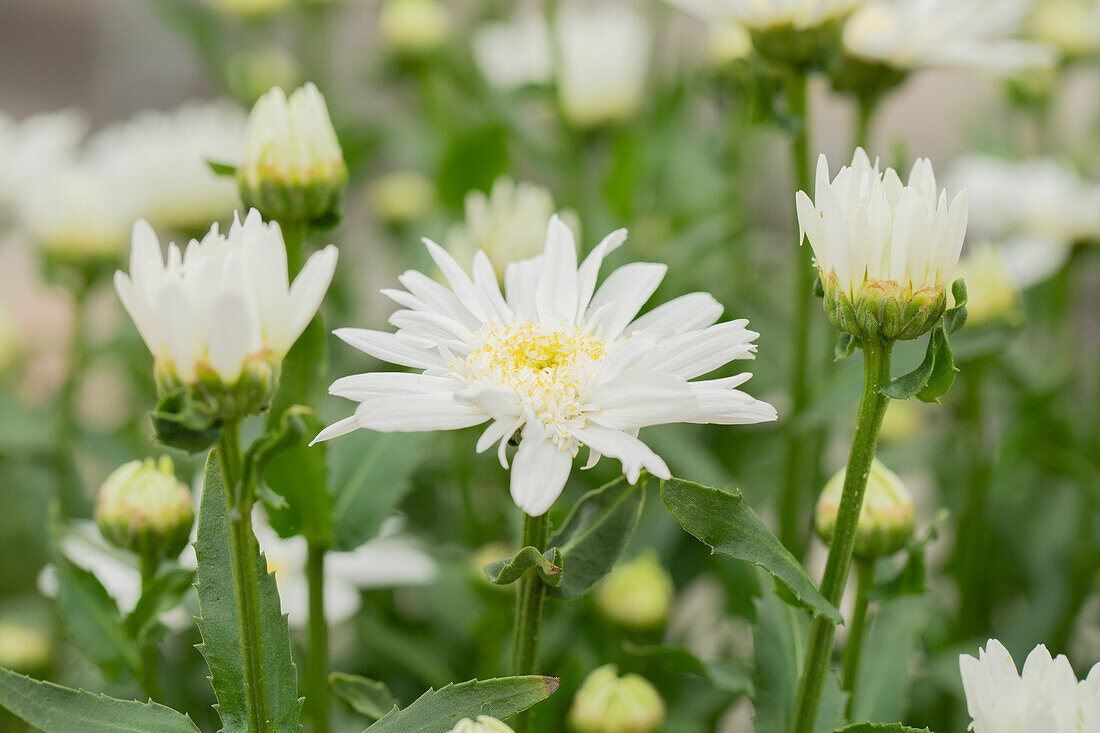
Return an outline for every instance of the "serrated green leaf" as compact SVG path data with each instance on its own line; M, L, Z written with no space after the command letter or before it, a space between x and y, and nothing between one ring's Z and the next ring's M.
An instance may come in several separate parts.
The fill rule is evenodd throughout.
M331 483L335 488L333 500L334 549L353 550L377 535L383 521L391 515L396 505L411 489L411 476L424 455L425 435L416 433L380 433L360 429L333 443L329 451L332 477Z
M644 505L645 487L648 477L644 478L636 485L629 484L623 476L583 495L573 507L563 524L549 539L549 546L560 548L565 569L559 585L548 592L552 598L570 599L582 596L611 570L621 555L637 525Z
M336 694L355 711L373 720L377 721L399 705L385 683L350 674L334 672L329 675L329 682Z
M131 638L138 639L144 638L161 614L176 606L185 593L193 587L195 571L176 566L166 568L157 575L150 586L144 590L137 604L124 620L124 627Z
M916 729L899 723L884 724L868 723L859 723L842 728L837 729L834 733L933 733L927 728Z
M755 664L753 682L755 688L754 707L754 729L756 733L789 733L803 663L810 634L810 619L806 613L782 601L776 593L768 592L756 601L757 623L753 631ZM846 695L841 691L837 677L830 672L825 679L825 684L814 733L827 733L843 722Z
M218 176L235 177L237 172L237 167L231 164L207 159L207 164L210 170Z
M438 690L429 690L406 708L392 711L367 729L371 733L440 733L451 729L462 718L483 715L504 719L527 709L551 695L561 685L558 678L531 675L500 678L481 681L475 680L448 685Z
M0 705L44 733L146 733L198 733L199 729L187 715L153 702L126 701L33 679L0 667Z
M62 551L59 544L63 530L55 511L51 519L52 553L58 579L57 604L66 628L81 652L110 678L115 679L127 671L134 675L140 667L140 651L134 639L126 630L116 603L93 573L75 564Z
M563 562L561 552L555 547L541 553L533 545L522 549L512 557L489 564L483 569L487 577L495 585L508 585L515 582L524 576L528 570L534 570L547 585L556 586L562 581Z
M247 732L249 697L245 688L242 622L241 613L238 607L231 540L232 530L227 494L218 465L216 450L212 450L207 458L195 546L197 563L196 584L199 599L200 617L196 619L203 641L198 647L206 660L211 673L211 681L218 701L217 708L226 733ZM286 617L281 611L274 576L267 571L267 564L253 536L248 553L254 560L259 583L260 639L270 717L275 731L297 731L301 702L298 697L296 668L292 659L290 635Z
M799 563L747 504L739 491L728 492L676 478L661 483L661 495L667 508L685 530L718 553L757 565L769 573L787 589L798 602L818 615L824 616L838 624L842 620L839 611L822 596Z

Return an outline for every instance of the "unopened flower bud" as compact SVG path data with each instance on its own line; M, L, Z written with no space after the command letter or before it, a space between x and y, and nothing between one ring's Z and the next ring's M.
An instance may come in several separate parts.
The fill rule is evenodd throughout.
M347 183L348 171L323 97L312 83L308 83L287 97L281 88L275 86L257 101L252 110L247 125L244 156L237 173L241 197L247 207L257 208L266 219L305 222L331 217L336 213L341 195Z
M661 565L655 553L649 552L630 561L617 565L599 587L596 594L596 602L600 611L615 623L630 629L642 630L660 627L667 620L674 592L671 577Z
M628 674L619 678L616 665L605 665L590 673L575 697L569 715L569 724L576 733L655 733L664 723L666 711L664 702L652 684L638 674Z
M451 13L445 4L437 0L387 0L381 8L379 23L383 37L390 46L399 52L413 54L427 53L441 46L450 36L452 25Z
M97 524L104 537L117 546L140 555L159 558L176 556L182 551L188 539L194 519L192 497L186 485L176 478L170 457L163 456L157 461L151 458L132 461L115 470L102 485L96 501L95 516Z
M450 730L449 733L514 733L513 729L499 720L485 715L480 715L476 721L468 718L460 720L455 727Z
M865 496L856 532L855 557L868 560L893 554L905 546L913 534L915 522L915 507L911 496L899 477L875 458L869 471ZM830 543L834 535L846 472L842 469L829 480L818 501L815 513L815 527L818 534L826 543Z

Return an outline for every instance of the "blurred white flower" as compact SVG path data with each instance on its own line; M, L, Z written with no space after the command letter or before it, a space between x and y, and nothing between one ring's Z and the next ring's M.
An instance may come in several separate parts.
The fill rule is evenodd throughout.
M336 624L351 618L359 609L361 602L360 591L365 590L431 584L438 574L438 566L431 556L417 547L412 539L399 533L401 521L392 519L384 523L380 536L349 552L330 551L325 554L325 615L327 624ZM270 525L264 512L258 509L254 514L253 527L259 544L266 557L268 570L275 573L282 608L292 628L306 628L309 620L309 590L306 570L308 547L304 537L281 538Z
M787 26L802 30L815 27L841 17L859 4L863 0L669 0L675 5L708 21L727 20L737 21L754 30L764 30Z
M1020 295L1020 286L1011 275L1004 251L988 241L973 247L960 259L955 276L965 280L967 287L967 324L974 325L996 321L1014 323L1019 319Z
M559 100L564 114L570 123L579 127L592 127L625 119L636 113L642 104L649 67L652 32L646 20L634 6L621 2L595 4L568 2L560 5L555 18L555 38L558 54L556 74Z
M1053 659L1044 645L1038 645L1027 657L1022 672L1018 672L1012 657L1000 642L991 639L976 659L968 655L960 655L960 669L970 715L973 720L970 729L976 733L1090 733L1100 730L1100 663L1093 667L1086 680L1079 682L1067 658L1061 655Z
M1100 0L1035 0L1027 26L1030 37L1057 47L1068 56L1082 56L1094 54L1100 49Z
M951 170L949 181L952 186L966 189L971 199L973 215L970 220L970 230L977 238L996 241L1002 250L1008 275L1019 288L1029 287L1056 273L1066 261L1073 244L1100 238L1100 184L1085 181L1069 167L1049 158L1012 161L988 155L971 155L958 160Z
M707 30L707 58L716 65L724 65L750 56L753 49L751 34L743 24L730 21L723 21L710 24Z
M25 191L38 180L47 179L58 171L71 165L78 155L79 145L87 130L87 122L81 114L71 111L33 115L18 122L0 113L0 177L0 208L16 209Z
M443 44L451 34L452 22L450 9L443 3L438 0L385 0L380 11L379 24L383 37L388 44L399 51L411 53L423 53L434 49Z
M946 190L938 191L931 163L926 159L916 160L906 186L892 167L880 173L877 161L873 166L863 149L858 148L850 165L843 167L831 182L826 157L819 157L814 201L803 191L796 196L800 235L809 240L823 280L835 276L841 291L853 301L867 283L890 283L911 294L928 288L942 291L949 282L960 254L967 225L967 196L965 192L958 193L949 205Z
M616 269L597 291L596 282L602 260L625 241L626 230L618 230L604 239L578 268L573 232L556 216L550 220L544 254L506 266L504 297L487 254L480 251L473 256L472 279L442 247L425 239L431 255L451 286L446 288L422 273L409 270L398 279L407 290L382 291L403 307L389 318L398 333L349 328L336 330L338 336L371 356L422 371L359 374L336 380L329 392L360 402L354 415L325 429L315 440L327 440L360 428L382 431L425 431L463 428L491 421L476 446L482 452L498 442L498 458L507 468L506 447L512 436L521 436L511 471L511 494L517 505L529 515L543 515L562 491L580 446L588 445L590 467L604 454L619 459L629 480L636 483L643 468L664 479L670 475L664 461L635 436L643 426L674 422L738 424L775 420L775 409L737 389L750 375L690 382L735 359L753 357L755 333L746 329L744 319L715 325L723 309L708 293L695 293L678 298L636 318L665 275L665 265L639 262Z
M237 98L248 100L253 103L266 93L273 87L292 88L300 85L302 71L295 56L277 44L273 44L254 48L248 48L234 54L227 62L226 74L228 83Z
M475 29L471 38L472 53L479 71L491 87L506 91L510 91L527 85L548 83L552 79L553 65L549 32L543 14L530 6L525 7L509 20L489 22Z
M214 174L207 161L230 162L238 160L244 138L245 116L237 107L224 102L186 104L170 112L144 110L128 121L105 129L89 138L84 161L102 179L96 182L113 197L124 197L134 209L131 219L145 218L155 226L191 233L201 231L212 221L224 220L236 207L238 200L237 188L233 178Z
M524 182L515 183L509 177L501 177L495 181L488 195L481 191L473 190L466 195L464 202L465 219L448 230L445 239L446 248L459 264L467 268L472 264L475 253L480 250L486 253L498 274L502 274L507 263L537 256L545 245L547 226L556 209L550 191L535 184ZM566 216L574 223L576 218L570 214Z
M227 235L221 235L216 223L202 241L192 240L183 253L175 243L168 246L168 258L164 261L157 236L146 221L135 223L129 275L116 271L115 284L120 297L156 361L158 376L191 384L211 371L225 384L232 384L252 362L278 364L316 313L335 270L337 251L332 244L311 256L292 285L288 284L286 253L278 223L264 223L257 211L251 210L243 223L236 217Z
M1031 0L870 0L857 9L844 26L843 41L847 53L863 60L885 64L898 70L950 66L977 67L1005 73L1053 66L1057 60L1057 52L1046 44L1017 40Z

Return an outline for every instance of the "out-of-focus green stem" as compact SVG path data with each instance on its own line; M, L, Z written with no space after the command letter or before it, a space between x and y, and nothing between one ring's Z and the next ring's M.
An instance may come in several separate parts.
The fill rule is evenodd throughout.
M536 672L536 660L541 628L543 606L546 594L546 584L533 570L529 570L520 581L516 599L512 670L513 675L529 675ZM522 547L533 546L541 552L545 550L548 539L548 521L545 514L535 517L524 514L524 522ZM513 727L516 733L528 733L530 725L529 711L515 716Z
M985 510L989 484L993 467L988 452L983 403L985 364L981 357L971 362L960 384L962 391L958 414L968 465L965 475L966 504L959 520L956 548L954 553L958 584L961 591L958 626L962 634L980 633L988 627L990 607L986 575L982 570L982 564L988 555L981 550L987 545L988 524L985 520Z
M880 391L889 383L892 343L868 339L862 342L864 358L864 382L857 423L849 456L841 501L838 511L836 528L820 589L823 596L833 605L839 607L852 562L857 530L870 468L875 452L878 434L889 399ZM814 621L797 699L792 733L813 733L825 681L833 651L836 625L825 616L816 616Z
M141 687L148 697L157 702L161 702L163 698L159 682L159 656L156 644L147 640L142 644L141 653ZM142 595L146 594L155 579L159 565L159 557L155 554L147 553L140 556L140 567Z
M810 399L809 370L813 297L813 287L816 274L809 251L799 244L792 248L791 298L794 308L790 332L792 340L790 384L791 408L788 420L782 489L780 496L780 539L796 556L800 556L808 539L808 516L804 511L815 475L817 435L809 434L796 428L798 418L803 414ZM792 162L798 188L810 194L811 178L809 151L810 118L806 77L796 72L787 76L786 93L789 114L796 128L792 138Z
M67 516L80 516L86 500L82 491L75 456L78 433L78 399L83 377L89 358L87 304L92 285L83 273L77 273L72 286L73 312L72 330L69 348L69 368L58 398L58 416L55 463L58 473L58 497Z
M869 601L869 594L874 585L874 562L860 559L856 561L857 581L856 602L851 621L849 634L844 653L843 664L842 689L849 694L846 706L846 719L851 720L859 669L866 632Z
M866 152L870 149L872 125L877 104L875 98L865 95L859 97L857 101L857 124L853 148L863 148Z
M307 703L314 733L326 733L330 730L329 695L327 678L328 658L328 631L325 618L324 593L324 561L326 548L311 541L308 546L307 575L309 590L309 656L307 688Z

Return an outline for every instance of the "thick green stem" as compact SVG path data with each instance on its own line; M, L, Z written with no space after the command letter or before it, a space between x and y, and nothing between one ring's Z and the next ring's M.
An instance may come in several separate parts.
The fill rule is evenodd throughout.
M307 690L307 700L314 733L326 733L330 730L329 705L329 693L327 680L328 658L328 633L324 608L324 563L326 548L310 541L308 548L307 575L309 590L309 656Z
M859 669L866 632L869 601L869 594L874 584L874 562L867 560L856 560L857 582L856 601L844 654L843 663L842 689L849 694L846 709L846 719L851 721Z
M162 702L163 698L159 682L159 663L158 650L156 644L146 639L141 646L141 686L146 695L154 701ZM148 553L140 556L140 565L142 596L146 594L156 577L159 564L159 558L156 554Z
M791 327L792 345L790 384L789 389L792 401L788 426L782 490L780 497L780 539L797 556L801 555L808 537L807 498L813 487L815 456L819 436L798 431L797 418L803 414L810 400L809 370L814 280L816 276L809 249L799 244L792 248L792 288L791 301L795 306ZM792 72L787 78L786 93L789 114L797 127L792 140L792 161L798 189L809 193L811 185L811 162L809 158L810 119L806 77Z
M543 581L533 570L529 570L520 581L516 598L512 674L517 675L529 675L536 672L536 659L541 629L542 611L546 593L546 587ZM541 552L545 550L548 539L548 521L545 514L537 517L524 514L524 519L522 547L533 546ZM516 733L527 733L530 724L529 713L520 713L515 719L513 727Z
M248 693L249 733L263 733L269 730L268 722L271 718L263 656L259 602L259 575L267 569L257 567L257 545L252 526L252 511L254 499L250 486L243 485L242 455L240 446L239 421L225 421L218 448L218 456L231 513L232 524L230 541L239 615L241 621L240 640L244 665L244 686Z
M892 344L869 339L862 343L864 358L864 382L856 430L852 441L835 532L820 589L823 596L833 605L839 607L852 562L857 528L879 431L889 399L881 391L889 381ZM833 651L836 625L824 616L816 616L814 621L797 699L792 733L813 733L825 681Z

